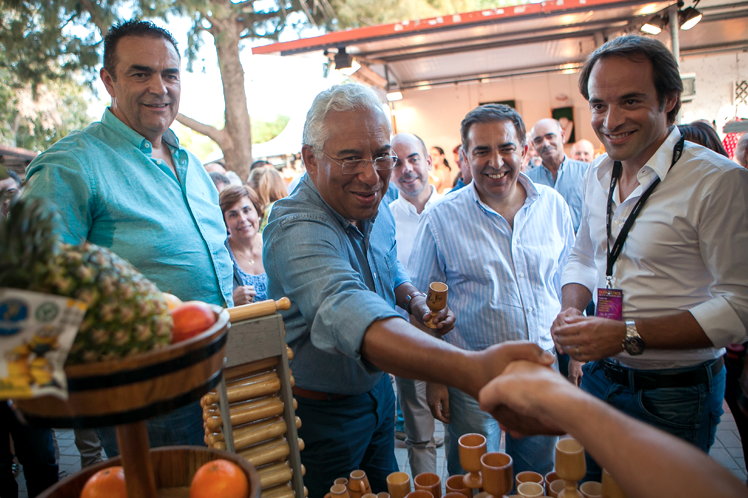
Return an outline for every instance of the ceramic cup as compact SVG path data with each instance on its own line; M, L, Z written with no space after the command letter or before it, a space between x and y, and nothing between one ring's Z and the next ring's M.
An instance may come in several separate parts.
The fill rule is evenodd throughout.
M565 481L561 479L556 480L551 482L548 489L548 496L552 498L557 498L560 493L565 487Z
M404 498L411 490L410 476L406 473L402 472L395 472L388 475L387 479L388 491L392 498Z
M543 487L539 484L535 482L523 482L517 487L517 491L521 497L526 498L535 498L542 497L544 492Z
M550 484L554 481L560 479L556 473L555 471L550 471L552 472L547 473L544 478L544 485L547 493L550 488Z
M464 481L466 486L471 489L478 489L482 487L482 479L480 474L481 466L480 459L486 452L486 438L480 434L466 434L458 439L460 465L469 473L464 476Z
M334 484L341 484L347 487L348 483L348 479L343 477L335 479Z
M529 471L524 471L516 474L515 479L515 483L517 487L521 484L525 482L531 482L536 483L543 486L544 482L544 477L540 474L535 472Z
M362 494L362 498L377 498L377 495L372 493L367 493L363 495Z
M405 498L433 498L433 496L430 492L423 490L415 490L407 494Z
M433 316L447 306L447 301L448 287L445 283L439 282L432 282L429 287L429 290L427 296L427 304ZM429 328L437 328L430 319L426 324Z
M589 481L581 484L579 488L580 491L585 498L602 498L602 483L598 482Z
M348 488L351 498L361 498L363 494L372 493L366 473L362 470L354 470L349 475Z
M446 494L450 494L458 493L462 495L466 498L473 498L472 490L467 487L464 482L464 475L453 475L446 480L445 485ZM442 498L446 498L445 494Z
M329 493L325 495L325 498L350 498L350 493L349 495L348 490L345 485L339 484L334 484L330 489Z
M513 460L508 454L499 452L491 452L484 454L481 458L481 472L483 483L483 489L492 496L501 497L508 493L512 489L513 485L512 474L513 476Z
M381 492L376 495L377 498L390 498L390 497L389 493L385 492Z
M441 479L437 474L433 473L425 472L414 477L414 486L416 490L422 490L430 492L434 498L441 498L442 494L441 489Z
M566 481L577 482L585 477L586 471L585 453L581 444L577 440L566 438L568 439L561 439L556 443L555 458L555 470L558 476Z

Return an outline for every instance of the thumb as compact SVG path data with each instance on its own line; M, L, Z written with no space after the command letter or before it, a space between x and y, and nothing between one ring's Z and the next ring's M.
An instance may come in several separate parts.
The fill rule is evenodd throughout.
M506 360L507 364L512 361L519 360L527 360L549 366L553 364L555 360L554 355L542 349L536 344L524 341L509 341L502 344L502 357Z

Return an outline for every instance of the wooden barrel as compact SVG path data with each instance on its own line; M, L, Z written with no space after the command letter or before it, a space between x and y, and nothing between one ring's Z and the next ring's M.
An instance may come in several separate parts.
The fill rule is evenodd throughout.
M189 486L195 473L204 464L216 459L223 459L231 461L240 467L245 473L250 484L250 489L247 498L259 498L261 490L259 474L251 464L239 455L219 450L190 446L174 446L154 449L150 451L156 485L159 497L189 497ZM105 468L117 465L121 465L120 458L116 457L91 466L61 481L41 494L39 498L79 498L84 485L93 474Z
M65 367L68 384L69 397L66 401L50 395L26 400L15 400L16 405L29 423L40 426L60 428L91 428L132 423L165 414L197 400L217 385L223 368L227 335L230 317L228 312L220 307L213 306L217 319L215 324L203 333L179 343L139 355L118 360Z

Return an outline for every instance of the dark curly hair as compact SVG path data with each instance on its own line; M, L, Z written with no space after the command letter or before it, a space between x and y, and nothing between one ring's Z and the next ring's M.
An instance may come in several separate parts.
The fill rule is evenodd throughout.
M633 62L639 63L649 60L653 69L654 84L661 110L664 110L665 102L668 97L673 95L677 97L675 106L667 115L667 125L673 125L681 106L681 94L683 90L683 85L676 60L664 44L656 39L632 35L628 35L615 38L607 42L588 56L579 76L579 90L586 100L589 100L588 83L593 68L597 61L603 58L613 56L623 57Z
M138 19L131 19L131 20L118 24L113 25L104 37L104 69L111 75L112 79L116 80L115 68L117 63L116 50L117 44L123 37L132 36L161 38L170 42L174 47L179 58L179 52L177 48L177 43L170 32L160 27L149 21L142 21Z

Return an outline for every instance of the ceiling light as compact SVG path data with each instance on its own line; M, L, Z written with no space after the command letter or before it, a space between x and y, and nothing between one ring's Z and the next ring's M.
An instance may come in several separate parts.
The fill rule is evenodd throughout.
M336 69L341 69L350 68L352 65L353 59L351 55L346 53L346 47L338 48L338 51L334 58Z
M388 101L390 102L402 100L403 97L401 92L391 92L386 95Z
M641 26L640 30L645 33L652 35L656 35L660 34L666 22L661 16L655 14L648 22Z
M693 7L689 7L684 10L679 12L679 22L681 30L688 30L695 26L703 17L702 13Z

